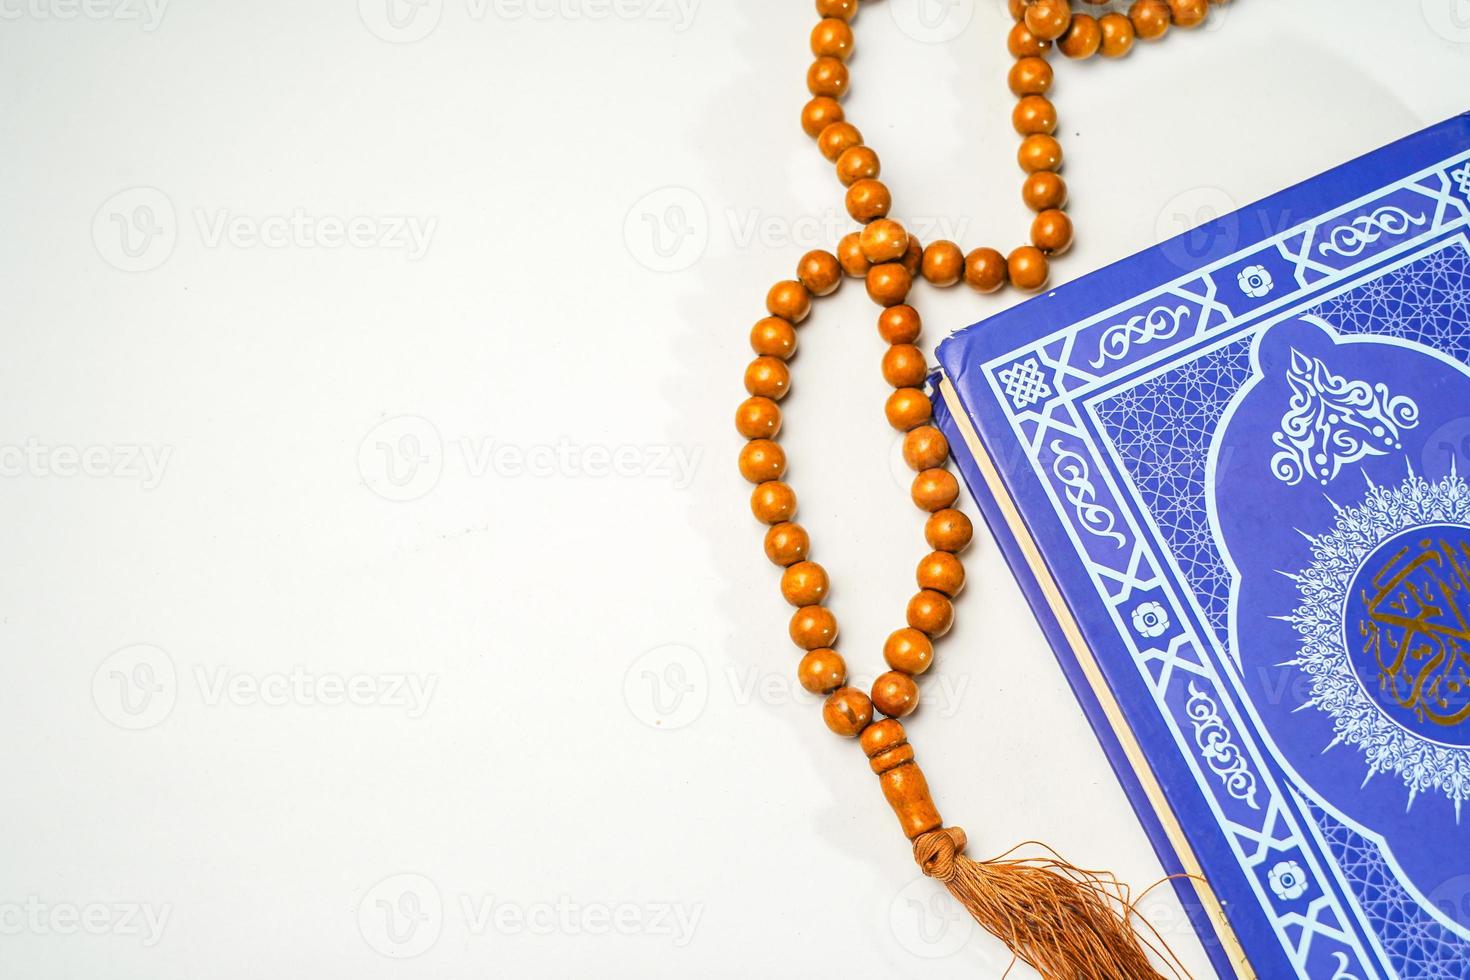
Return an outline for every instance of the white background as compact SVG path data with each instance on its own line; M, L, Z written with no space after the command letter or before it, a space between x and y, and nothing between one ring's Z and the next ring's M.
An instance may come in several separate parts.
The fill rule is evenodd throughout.
M389 21L385 0L293 2L0 1L4 346L0 353L0 781L0 975L25 978L683 976L998 977L1007 957L922 880L857 748L826 733L813 700L796 692L783 603L734 465L747 333L769 284L848 228L837 182L799 126L810 3L620 0L619 13L578 0L425 0ZM1468 107L1470 5L1462 0L1240 0L1200 31L1136 50L1124 63L1059 64L1056 90L1079 245L1056 269L1059 283ZM1005 566L983 533L969 555L970 583L910 731L948 821L966 826L982 857L1032 837L1144 887L1161 872ZM859 15L849 113L881 155L899 215L925 234L1009 248L1024 236L1000 0L881 0ZM870 679L925 551L883 405L873 306L852 283L803 326L784 441L855 674ZM1017 299L918 289L928 343ZM1192 968L1209 970L1167 887L1144 905Z

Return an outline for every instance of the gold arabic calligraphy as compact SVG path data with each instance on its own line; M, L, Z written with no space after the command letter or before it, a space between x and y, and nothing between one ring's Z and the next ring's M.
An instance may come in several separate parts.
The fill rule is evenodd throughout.
M1470 719L1470 627L1466 614L1470 607L1470 545L1427 536L1396 551L1361 592L1368 616L1358 624L1365 654L1371 651L1377 660L1381 690L1418 718L1446 728Z

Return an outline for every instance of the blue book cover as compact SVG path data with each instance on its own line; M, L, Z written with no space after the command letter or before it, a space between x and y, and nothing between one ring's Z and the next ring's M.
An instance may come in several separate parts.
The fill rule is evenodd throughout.
M1453 119L961 331L940 346L939 415L963 472L1169 871L1194 875L1175 884L1223 978L1470 978L1470 424L1470 115Z

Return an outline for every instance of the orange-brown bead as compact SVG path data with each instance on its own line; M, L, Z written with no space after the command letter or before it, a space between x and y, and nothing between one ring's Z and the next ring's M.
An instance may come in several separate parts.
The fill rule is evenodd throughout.
M1168 0L1172 22L1176 26L1183 28L1192 28L1201 24L1208 17L1209 9L1207 0Z
M810 550L810 539L805 529L796 523L784 522L770 527L765 534L764 549L769 560L774 564L784 567L790 566L805 560Z
M881 171L881 163L876 151L866 145L855 145L845 149L835 162L836 172L840 182L845 186L849 186L859 180L877 178Z
M810 99L802 109L801 124L804 132L814 139L831 124L843 121L845 114L840 103L831 97L820 96Z
M752 395L764 397L779 401L790 391L790 371L785 362L778 358L764 355L754 359L747 367L744 378L746 389Z
M891 345L883 355L881 368L883 377L888 384L896 388L917 387L923 383L928 373L927 363L921 350L916 346L909 344Z
M908 247L908 233L899 223L889 219L877 219L866 225L859 234L859 239L864 255L870 263L877 264L899 261Z
M874 682L871 695L871 702L877 711L891 718L903 718L913 713L919 703L919 691L916 683L908 674L896 671L890 671L879 676Z
M748 442L742 447L739 457L739 468L742 476L750 482L758 484L779 479L784 474L786 467L786 458L784 452L777 443L768 439L756 439Z
M1061 254L1071 247L1073 240L1073 226L1071 220L1061 209L1048 209L1038 214L1033 221L1031 232L1031 240L1036 247L1048 254Z
M789 633L792 640L798 647L809 650L825 647L831 647L838 634L836 617L827 609L819 604L797 608L791 619L789 626Z
M1040 95L1027 95L1019 100L1012 114L1013 127L1020 135L1045 134L1053 134L1057 128L1058 120L1055 107L1051 101Z
M1017 160L1022 169L1028 174L1043 171L1057 171L1062 167L1063 155L1060 144L1053 136L1045 134L1033 134L1024 138L1018 151Z
M807 252L797 265L797 278L813 296L829 296L839 287L843 271L837 258L830 252L820 249Z
M824 695L828 694L845 684L847 679L847 667L844 659L834 650L826 648L819 648L807 652L802 658L797 668L798 681L804 689L813 694Z
M955 509L947 509L936 512L925 522L925 538L931 548L938 551L956 553L965 549L973 538L973 525L967 516Z
M1125 56L1132 50L1136 34L1131 21L1127 16L1119 13L1109 13L1100 18L1099 23L1102 34L1100 53L1106 58L1120 58Z
M885 405L885 413L889 422L895 429L905 432L929 421L932 416L932 404L928 396L922 391L916 388L905 388L897 390L890 395Z
M1054 73L1049 63L1041 57L1025 57L1017 60L1008 74L1008 83L1011 90L1016 96L1035 95L1043 95L1049 91L1054 79Z
M933 645L929 638L923 633L911 627L893 631L885 642L883 653L886 662L892 669L912 675L921 674L929 668L933 661Z
M1033 0L1027 6L1024 13L1024 21L1029 30L1037 37L1043 40L1056 40L1065 34L1072 20L1072 14L1068 0Z
M844 61L849 58L853 50L854 38L852 29L843 18L823 18L813 29L810 35L810 47L813 55L820 57L829 57Z
M1172 17L1168 3L1163 0L1136 0L1129 9L1128 15L1137 37L1144 40L1156 40L1162 38L1167 32L1170 26Z
M751 493L751 511L759 522L770 525L790 520L795 514L797 509L797 499L795 493L788 484L778 481L770 481L759 484Z
M1018 21L1012 28L1008 35L1007 42L1008 51L1014 58L1041 56L1052 47L1052 42L1044 41L1033 34L1023 21Z
M780 586L782 594L787 602L796 607L820 604L826 598L829 588L828 576L822 565L811 561L801 561L788 566L783 573Z
M955 555L944 551L934 551L921 560L916 570L916 581L921 590L932 590L953 598L962 590L965 580L965 571L962 563Z
M910 234L905 252L900 260L911 277L919 275L922 263L923 247L917 236Z
M1023 291L1038 291L1046 285L1049 277L1049 264L1045 254L1034 246L1023 246L1012 251L1007 259L1008 275L1012 284Z
M1067 203L1068 195L1065 180L1059 175L1049 171L1039 171L1028 176L1023 185L1022 197L1026 205L1034 211L1041 211L1062 207Z
M945 469L932 468L916 474L911 487L911 497L916 506L931 513L951 507L958 498L959 489L957 479Z
M891 344L909 344L917 340L921 333L922 325L920 316L912 306L900 304L886 308L880 314L878 320L878 331L883 340Z
M782 360L788 360L795 352L797 345L797 334L789 321L778 317L766 317L758 321L752 328L750 335L750 343L754 351L760 355L776 357Z
M758 396L752 396L741 403L736 412L736 427L740 434L748 439L773 439L779 433L782 423L782 414L778 405L770 399Z
M1005 284L1008 274L1006 259L1000 252L992 248L978 248L967 254L964 279L967 284L978 291L984 293L994 292Z
M824 721L829 729L836 734L843 737L856 737L871 723L873 707L869 697L859 690L849 687L843 687L833 692L824 703L822 712Z
M891 195L886 185L875 179L863 179L855 182L848 188L845 198L845 205L852 219L864 224L886 215L891 207Z
M1058 49L1067 57L1080 60L1092 57L1100 50L1102 39L1102 29L1097 19L1087 14L1078 14L1073 17L1070 27L1057 43Z
M850 82L849 70L841 60L833 57L818 57L812 63L807 72L807 86L810 93L815 96L825 96L837 99L842 98L847 92Z
M845 274L851 277L858 278L865 277L871 265L862 252L859 233L854 232L843 236L839 242L837 253L838 260Z
M774 316L780 317L792 323L798 323L805 319L811 308L811 294L801 282L793 280L784 280L774 284L768 292L766 302L768 311Z
M816 0L816 8L819 15L824 18L838 18L845 21L849 21L856 15L858 8L858 0Z
M863 144L861 132L849 122L839 120L832 123L821 130L817 138L819 150L827 160L834 163L849 147Z
M869 297L876 303L885 307L902 304L911 289L912 283L912 276L905 266L898 262L888 262L870 267L866 279L866 286Z
M932 284L942 287L948 287L958 282L963 275L965 266L964 254L958 245L952 241L938 240L924 248L921 261L921 272L924 279Z
M910 599L906 611L906 618L909 626L922 632L931 637L938 637L948 632L953 625L954 613L953 604L947 596L936 590L923 590Z
M949 447L946 437L937 427L925 425L914 429L905 434L902 449L903 458L909 467L920 472L942 466L949 456Z

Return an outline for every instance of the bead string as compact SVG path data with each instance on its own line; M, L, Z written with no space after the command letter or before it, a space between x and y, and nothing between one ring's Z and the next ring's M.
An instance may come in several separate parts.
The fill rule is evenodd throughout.
M811 98L802 109L801 124L844 185L846 211L862 227L842 237L834 252L817 249L800 258L795 279L777 282L766 295L767 316L755 324L749 337L756 356L744 372L748 397L736 411L736 429L748 440L739 455L740 473L754 485L751 510L765 526L765 555L781 569L781 594L795 609L788 626L792 641L805 652L796 671L803 689L826 697L821 713L828 729L843 737L861 736L875 772L884 774L878 763L901 750L906 754L895 765L913 765L900 719L914 712L920 698L915 678L933 664L934 641L952 628L955 598L966 582L959 555L974 537L971 521L955 507L960 485L948 468L949 442L932 423L933 404L923 388L930 370L918 345L921 317L907 300L916 275L941 288L963 282L986 294L1008 284L1030 293L1046 287L1052 259L1073 244L1057 125L1057 111L1048 97L1054 78L1047 57L1053 46L1069 58L1124 57L1138 39L1159 40L1172 28L1198 27L1220 0L1135 0L1125 13L1074 13L1068 0L1008 0L1013 21L1006 45L1015 59L1007 81L1017 100L1011 120L1022 141L1016 159L1025 176L1021 197L1034 214L1028 243L1005 254L985 246L965 252L951 240L924 244L889 216L892 202L876 153L847 119L840 101L848 90L857 0L815 0L820 20L810 35L814 59L806 75ZM814 298L834 294L845 277L864 278L869 297L881 308L877 330L888 346L880 363L884 379L893 389L884 408L889 425L903 433L903 459L916 473L910 490L913 503L928 515L924 534L931 551L917 565L918 592L908 601L905 627L891 633L882 650L889 670L877 678L869 694L847 685L847 664L835 649L838 621L823 604L830 586L827 571L811 558L808 532L796 522L797 496L785 481L786 456L776 440L783 420L778 402L790 391L789 361L798 347L795 327L809 316ZM928 874L937 848L953 855L965 836L954 828L942 830L920 773L921 801L886 791ZM1026 942L1011 942L1019 957L1051 976L1070 975L1054 964L1077 962L1075 935L1066 949L1025 950ZM1106 962L1132 976L1157 976L1130 955ZM961 899L991 928L978 910L992 895ZM891 719L874 725L874 710ZM1109 0L1084 0L1099 7Z

